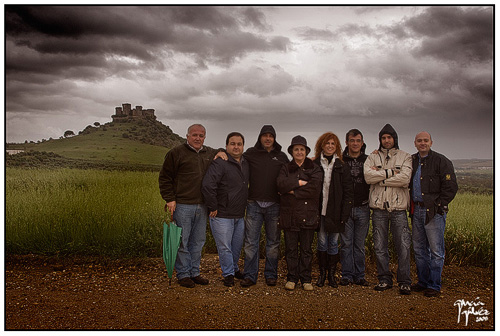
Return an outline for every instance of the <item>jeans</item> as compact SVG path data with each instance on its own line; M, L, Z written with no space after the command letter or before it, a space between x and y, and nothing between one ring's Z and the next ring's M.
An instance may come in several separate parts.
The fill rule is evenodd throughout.
M339 250L338 249L338 245L339 233L327 232L325 231L324 222L324 216L321 216L320 229L317 236L317 251L322 252L327 252L327 254L332 255L338 254Z
M199 269L201 258L201 254L206 238L207 212L206 206L202 204L177 204L176 209L173 214L173 218L177 225L182 228L181 240L175 264L178 280L188 277L197 277L200 273Z
M345 225L345 229L344 233L341 233L341 254L342 278L345 278L351 281L356 281L365 278L365 241L369 230L370 212L368 205L361 206L355 207L352 210L351 215Z
M425 288L428 288L440 291L441 287L441 275L444 264L445 252L445 247L444 236L446 221L446 213L442 215L436 214L429 223L425 224L426 211L425 207L416 206L412 219L412 234L413 246L415 257L415 261L417 268L418 284Z
M215 217L216 218L210 218L210 223L212 234L216 243L223 278L229 275L234 275L239 269L238 264L240 253L243 245L244 235L244 218L231 219Z
M376 262L379 282L382 282L393 285L392 274L389 268L389 252L388 248L389 228L389 221L394 244L398 257L398 261L397 280L399 285L411 285L410 266L410 257L411 237L406 210L395 210L391 212L374 208L372 218L374 247L376 258Z
M261 208L257 202L253 201L249 201L246 209L245 230L245 237L244 250L245 254L244 271L244 276L257 283L258 270L259 268L259 247L262 224L265 223L266 241L266 258L264 274L266 279L268 278L277 279L277 272L281 234L281 230L278 228L279 214L279 204L274 204L266 208Z
M312 254L312 243L314 236L314 230L304 230L296 231L284 230L285 244L285 257L287 265L288 274L287 275L287 280L296 283L300 280L302 284L307 283L311 283L312 280L311 273L313 252Z

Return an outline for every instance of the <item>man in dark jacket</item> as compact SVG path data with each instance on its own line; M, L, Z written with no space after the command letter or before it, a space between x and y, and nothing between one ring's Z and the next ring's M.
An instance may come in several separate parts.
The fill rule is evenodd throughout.
M244 278L240 284L244 287L255 285L258 276L259 258L259 245L262 226L265 222L266 242L266 260L264 274L267 286L276 286L281 233L278 227L279 215L279 196L276 181L282 165L289 162L288 158L285 153L281 151L281 146L276 141L276 132L272 125L266 125L261 128L256 145L248 149L243 155L250 165L250 176L249 193L245 224L245 238L244 249L245 253Z
M244 218L248 195L249 169L247 160L243 157L244 139L243 134L236 132L232 132L226 138L226 153L229 160L225 161L221 158L216 159L209 167L202 183L202 191L209 213L211 230L216 243L225 286L233 287L235 275L242 278L242 274L237 266L244 238Z
M182 237L175 265L178 281L181 286L191 288L196 284L207 285L210 281L200 276L199 269L202 249L206 239L207 210L203 200L201 189L202 180L209 165L216 154L217 150L204 146L206 131L202 125L196 124L188 127L187 142L172 149L167 153L159 176L159 185L162 198L166 201L165 210L169 212L178 226L182 228Z
M441 275L444 264L445 248L444 235L448 206L457 193L458 187L452 162L443 155L431 150L432 140L429 132L421 132L416 135L414 143L418 153L412 155L413 172L410 187L411 192L412 224L412 236L418 279L418 283L412 285L412 290L418 292L423 291L425 296L432 297L440 295L441 283Z
M353 283L363 286L369 285L365 278L365 241L368 233L370 217L369 198L369 186L365 181L363 167L367 157L365 150L366 146L363 141L363 134L357 129L352 129L346 133L346 147L343 156L344 162L350 167L350 171L353 183L354 195L353 207L350 216L345 225L345 229L341 236L341 254L342 276L339 284L346 285Z

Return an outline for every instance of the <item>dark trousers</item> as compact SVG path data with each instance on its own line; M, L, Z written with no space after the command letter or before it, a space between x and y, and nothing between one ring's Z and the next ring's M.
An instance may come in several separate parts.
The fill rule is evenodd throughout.
M314 230L306 230L294 231L284 230L285 246L285 256L288 272L287 277L287 281L298 283L299 279L302 284L307 283L311 283L312 280L311 273L313 252L312 254L312 243L314 236Z

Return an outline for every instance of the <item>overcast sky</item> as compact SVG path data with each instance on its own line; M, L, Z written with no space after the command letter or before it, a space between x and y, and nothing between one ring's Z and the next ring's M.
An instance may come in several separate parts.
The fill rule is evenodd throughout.
M5 6L6 142L59 138L67 130L78 132L94 122L109 123L116 107L125 102L156 110L157 119L184 137L189 124L202 123L207 127L207 146L223 147L226 135L232 131L241 131L247 139L246 147L253 146L262 125L273 124L278 134L276 139L286 150L293 136L299 134L306 137L311 148L322 133L332 130L342 141L350 128L358 128L363 132L369 150L378 148L378 132L388 122L398 131L401 150L414 153L413 139L416 133L425 129L431 133L434 141L433 149L451 158L493 158L493 7L395 6L300 7L294 6L264 7L138 7L96 6L34 7Z

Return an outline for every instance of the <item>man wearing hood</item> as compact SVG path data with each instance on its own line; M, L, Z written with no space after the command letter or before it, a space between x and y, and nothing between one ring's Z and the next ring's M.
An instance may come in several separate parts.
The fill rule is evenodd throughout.
M365 278L365 242L369 228L370 215L369 200L369 186L365 181L363 167L368 156L365 153L365 146L362 133L357 129L352 129L346 133L346 147L343 156L344 162L349 166L354 188L354 198L353 207L349 218L345 225L345 229L341 236L342 247L341 252L342 277L340 281L340 285L347 285L353 283L363 286L369 285Z
M410 200L408 188L412 172L412 160L409 154L399 149L397 133L390 124L386 124L379 133L379 139L380 145L378 151L369 155L364 164L364 174L366 182L370 185L369 205L372 210L373 237L379 284L373 288L378 291L382 291L392 288L393 283L392 274L389 268L389 252L388 248L389 232L389 223L398 258L397 280L399 287L400 294L407 295L411 294L410 259L411 236L408 224L407 210L410 204Z
M264 125L261 130L255 146L248 149L244 154L244 158L248 161L250 169L249 192L245 223L245 236L244 249L245 253L244 272L244 279L239 283L244 287L255 285L257 281L259 264L259 246L262 224L265 223L266 241L266 258L264 274L267 286L276 286L281 231L278 226L280 212L279 207L280 198L278 192L276 181L282 166L289 162L287 155L281 151L281 146L276 141L276 132L272 125Z

